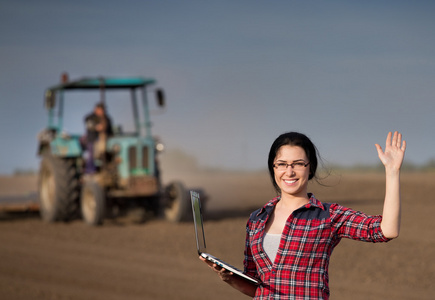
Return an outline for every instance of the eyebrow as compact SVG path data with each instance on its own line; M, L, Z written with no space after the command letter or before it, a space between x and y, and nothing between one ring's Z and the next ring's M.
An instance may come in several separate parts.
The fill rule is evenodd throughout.
M303 163L307 162L303 159L296 159L298 160L293 160L292 163L295 162L305 162ZM282 159L274 161L277 162L283 162L287 163L287 161L285 160L280 160Z

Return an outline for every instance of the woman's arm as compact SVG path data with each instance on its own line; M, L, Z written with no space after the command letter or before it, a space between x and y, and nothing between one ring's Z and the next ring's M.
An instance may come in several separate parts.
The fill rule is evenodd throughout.
M386 189L383 212L383 218L381 224L382 231L385 237L390 238L394 238L398 237L400 230L401 201L400 196L400 170L404 157L406 146L406 142L402 140L402 135L396 131L393 136L389 131L386 141L385 151L383 151L382 147L378 144L375 145L377 149L379 158L385 167L386 177Z
M247 295L254 298L257 287L256 285L245 280L240 277L236 276L233 276L233 273L226 270L226 269L222 268L200 256L199 258L203 261L218 274L221 279L228 284L234 288Z

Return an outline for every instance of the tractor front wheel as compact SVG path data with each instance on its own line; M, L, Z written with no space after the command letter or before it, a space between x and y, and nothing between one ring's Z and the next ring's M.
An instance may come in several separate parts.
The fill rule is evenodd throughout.
M178 182L171 182L166 188L163 196L164 198L163 213L166 219L173 222L177 222L186 221L192 214L190 210L190 201L187 192L182 183Z
M96 226L102 224L105 216L106 204L104 188L98 184L99 183L91 178L85 178L82 189L81 198L81 207L82 217L85 222L89 225Z

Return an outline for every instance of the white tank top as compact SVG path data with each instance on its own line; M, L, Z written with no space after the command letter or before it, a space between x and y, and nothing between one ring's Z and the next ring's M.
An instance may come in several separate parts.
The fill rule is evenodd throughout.
M263 247L266 253L271 261L274 262L279 246L281 238L281 234L273 234L265 233L265 235L263 239Z

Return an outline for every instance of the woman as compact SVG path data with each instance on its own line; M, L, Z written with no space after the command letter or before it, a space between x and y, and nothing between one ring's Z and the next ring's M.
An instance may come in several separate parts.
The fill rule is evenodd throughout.
M386 192L382 216L370 216L336 204L322 203L307 191L308 181L316 177L317 163L317 151L310 139L301 133L291 132L280 135L274 142L269 152L268 165L270 176L279 196L273 199L260 209L252 213L248 222L244 263L245 273L261 280L261 284L256 286L203 259L224 281L245 294L258 299L329 299L328 272L329 259L333 249L343 237L370 242L386 242L398 236L400 227L400 170L406 147L406 143L398 132L388 134L385 149L376 143L378 155L385 168L386 176Z

